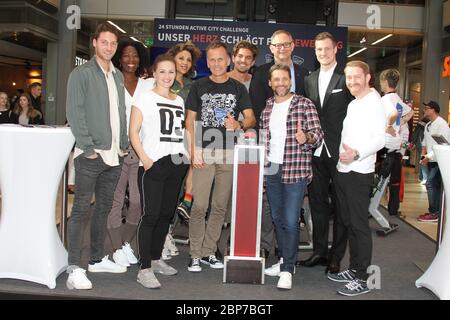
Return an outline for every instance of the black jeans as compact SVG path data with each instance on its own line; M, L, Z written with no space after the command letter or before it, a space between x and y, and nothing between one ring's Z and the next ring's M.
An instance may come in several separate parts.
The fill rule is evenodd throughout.
M374 173L364 174L351 171L347 173L336 172L336 193L340 208L338 218L345 228L344 232L348 234L350 250L350 264L349 268L356 270L356 278L366 281L368 277L367 270L371 263L372 249L372 242L371 231L369 226L368 211L373 183ZM345 255L345 246L339 246L335 251L335 255L340 259Z
M402 159L403 155L399 152L395 151L396 152L387 153L386 157L388 157L383 161L390 161L390 165L391 165L390 169L389 192L389 199L388 208L389 214L394 216L398 214L400 203L400 183L401 179Z
M329 257L331 263L337 264L341 262L334 255L335 247L346 246L348 240L345 232L339 232L342 230L336 230L340 227L337 219L339 208L335 188L335 181L337 160L329 157L324 147L320 157L313 156L312 161L313 178L308 188L308 194L311 211L311 215L313 226L313 246L314 254L324 257ZM332 238L333 243L329 253L328 250L329 226L330 215L333 215L333 231Z
M80 266L81 260L81 245L85 227L88 219L88 214L93 194L95 193L95 206L91 220L90 237L90 260L99 260L103 258L104 250L104 244L107 218L112 206L114 192L120 175L123 158L120 158L120 165L112 167L105 164L100 155L95 159L89 159L81 155L74 159L75 173L75 183L76 187L73 206L71 216L68 222L68 258L69 266Z
M151 268L151 260L159 260L168 230L170 222L175 212L177 204L178 196L182 181L189 166L187 160L180 164L175 164L169 155L155 162L149 170L145 171L143 167L139 167L138 176L143 214L138 227L138 251L141 269Z

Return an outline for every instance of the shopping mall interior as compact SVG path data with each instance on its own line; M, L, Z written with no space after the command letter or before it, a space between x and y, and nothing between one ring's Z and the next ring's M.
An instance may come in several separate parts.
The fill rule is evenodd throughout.
M6 93L12 99L35 82L42 83L42 108L46 125L64 125L66 121L65 104L68 77L73 68L88 61L93 54L92 35L98 24L105 22L120 28L122 38L128 37L145 45L147 55L152 61L162 48L156 45L155 19L206 21L222 24L234 23L238 26L265 24L283 24L304 25L345 29L345 45L342 49L346 60L363 60L369 64L375 80L373 86L380 91L379 75L384 69L395 68L402 74L396 91L400 97L411 104L415 114L409 124L411 135L424 113L423 102L434 100L440 104L440 116L450 123L450 0L395 0L375 1L353 0L288 1L284 0L156 0L152 1L140 0L0 0L0 91ZM136 282L137 266L132 266L126 274L113 276L100 274L92 276L95 286L93 290L68 290L65 285L66 276L64 272L56 279L56 289L50 289L43 284L11 278L0 272L0 299L137 299L160 300L327 300L344 299L334 293L337 287L327 281L323 268L298 268L293 290L281 292L276 290L273 279L266 276L264 285L223 283L222 271L208 270L200 275L188 272L189 246L179 242L180 254L169 261L180 271L176 277L165 277L163 290L155 291L142 288ZM403 190L399 216L389 218L390 222L398 224L398 230L385 236L377 236L378 224L372 218L370 222L373 233L373 262L382 268L381 288L356 299L383 300L439 300L437 293L425 288L416 288L416 281L430 266L439 248L445 222L431 223L418 222L417 218L429 209L426 187L419 178L419 153L411 146L403 160L402 182ZM66 222L61 222L70 214L74 194L68 194L62 178L56 205L55 225L64 243ZM226 252L230 228L224 228L218 248ZM298 259L305 258L310 254L310 250L299 250ZM302 241L308 241L308 236L303 224L301 231ZM111 252L111 242L106 238L104 251ZM381 206L387 206L388 193L382 197ZM270 265L276 261L272 253L265 264ZM87 259L89 245L85 244L83 257ZM69 21L73 22L76 28L68 28ZM87 244L90 236L86 233L85 238ZM0 234L2 223L0 210Z

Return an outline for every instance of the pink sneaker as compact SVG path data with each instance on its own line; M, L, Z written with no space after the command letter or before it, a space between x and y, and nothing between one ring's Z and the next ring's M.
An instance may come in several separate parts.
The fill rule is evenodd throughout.
M423 216L420 216L418 219L418 221L423 222L429 222L431 223L438 222L439 216L436 212L435 214L430 213Z

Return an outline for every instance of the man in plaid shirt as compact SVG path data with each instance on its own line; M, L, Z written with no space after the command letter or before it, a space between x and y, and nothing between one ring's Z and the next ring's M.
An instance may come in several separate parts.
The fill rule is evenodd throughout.
M276 64L269 70L269 84L274 92L274 97L268 99L261 116L260 133L263 142L266 148L267 167L266 176L266 189L276 233L280 259L278 263L265 270L265 274L279 277L277 287L281 289L291 289L299 239L299 227L300 211L303 201L304 192L312 177L312 151L322 143L323 134L316 109L312 101L300 95L291 92L291 77L289 67L283 64Z

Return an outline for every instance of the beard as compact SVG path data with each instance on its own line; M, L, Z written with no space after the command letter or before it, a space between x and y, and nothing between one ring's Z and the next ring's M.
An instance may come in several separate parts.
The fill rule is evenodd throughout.
M290 92L290 88L282 87L278 87L280 88L275 88L274 93L274 95L279 97L283 97L287 96Z

